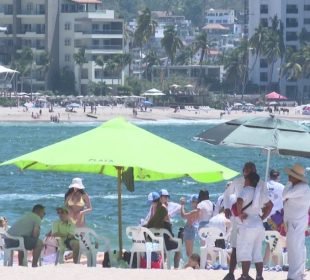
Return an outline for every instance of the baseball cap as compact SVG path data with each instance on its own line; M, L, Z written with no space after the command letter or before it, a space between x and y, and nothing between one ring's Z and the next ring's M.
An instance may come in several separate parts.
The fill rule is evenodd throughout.
M195 194L191 195L191 196L189 200L189 202L194 202L198 201L198 194Z
M159 200L160 196L158 192L152 192L148 194L148 198L147 201L150 205L152 202L155 202Z
M269 177L278 177L280 174L280 172L276 170L273 169L271 170L269 175L271 176Z
M166 196L170 197L169 192L165 189L161 189L159 192L160 196Z

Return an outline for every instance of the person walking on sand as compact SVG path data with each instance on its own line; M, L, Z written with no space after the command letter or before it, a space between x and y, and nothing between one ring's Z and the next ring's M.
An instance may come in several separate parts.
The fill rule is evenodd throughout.
M85 188L82 182L82 178L74 178L73 180L72 178L72 183L70 184L69 189L65 195L65 205L68 209L69 213L69 216L71 220L75 225L77 227L83 227L85 224L85 214L91 213L92 209L92 208L90 199L88 195L84 190Z
M310 205L310 189L305 176L305 170L300 164L295 164L293 167L284 169L288 177L288 184L283 191L284 211L284 221L287 231L286 239L287 237L287 248L289 269L287 279L290 280L300 280L305 279L305 231L308 225L308 213Z
M235 280L234 273L237 263L236 254L237 232L237 225L235 217L232 216L231 209L232 201L232 197L238 197L244 186L245 178L249 173L254 172L256 173L256 165L252 162L245 162L243 169L243 176L235 179L232 182L226 189L224 193L224 202L225 214L226 218L231 219L232 223L232 229L230 239L232 250L231 257L229 265L229 273L222 280ZM267 193L266 187L263 181L259 180L258 185L262 187L260 188L263 193ZM267 205L269 212L272 208L272 203Z
M43 242L39 239L41 222L45 214L45 209L43 205L38 204L33 207L32 212L27 213L14 223L8 231L9 234L13 236L22 236L24 240L24 243L26 250L32 250L33 257L32 262L32 267L36 267L43 247ZM6 239L5 242L7 248L14 247L18 246L19 241L11 239ZM22 265L23 263L24 254L23 251L18 251L18 259L19 265Z

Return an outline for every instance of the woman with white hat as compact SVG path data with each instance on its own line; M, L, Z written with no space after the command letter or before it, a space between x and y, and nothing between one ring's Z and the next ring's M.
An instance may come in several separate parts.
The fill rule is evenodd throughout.
M92 208L90 199L88 195L84 190L85 188L82 182L82 178L74 178L73 180L72 178L72 183L70 184L69 189L65 195L65 206L68 208L71 221L75 224L76 227L83 227L85 224L85 214L86 214L92 211Z
M308 223L308 213L310 205L310 189L305 176L305 170L300 164L296 164L291 168L286 168L285 171L287 173L289 182L288 186L284 188L283 194L284 208L284 221L287 231L286 239L288 255L289 270L287 279L301 280L304 279L305 267L305 233Z

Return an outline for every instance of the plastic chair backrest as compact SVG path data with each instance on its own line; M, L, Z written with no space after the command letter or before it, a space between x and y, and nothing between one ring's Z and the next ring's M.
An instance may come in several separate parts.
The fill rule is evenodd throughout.
M133 243L132 245L132 249L139 251L145 251L146 249L147 243L161 243L159 238L154 235L148 228L142 227L127 227L126 229L126 233L128 237L128 238L132 239ZM149 241L147 238L148 236L150 239Z
M207 244L214 246L216 240L219 239L225 239L225 236L223 232L219 229L215 227L206 227L199 229L198 233L199 237L207 242Z
M109 241L105 238L101 236L98 236L96 232L93 229L85 227L80 227L82 228L76 228L75 233L76 237L79 239L80 243L80 249L83 251L87 251L95 249L98 249L94 248L100 244L97 242L101 240L104 241L105 248L104 251L109 251Z
M268 243L270 247L270 250L272 254L277 253L281 253L282 251L281 243L280 241L281 237L279 232L277 231L265 231L265 239L266 243Z

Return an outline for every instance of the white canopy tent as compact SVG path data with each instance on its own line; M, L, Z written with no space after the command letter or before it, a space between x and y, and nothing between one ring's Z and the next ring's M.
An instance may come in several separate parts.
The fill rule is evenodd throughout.
M141 96L164 96L165 94L159 90L158 90L154 88L153 88L151 89L150 89L143 93Z

